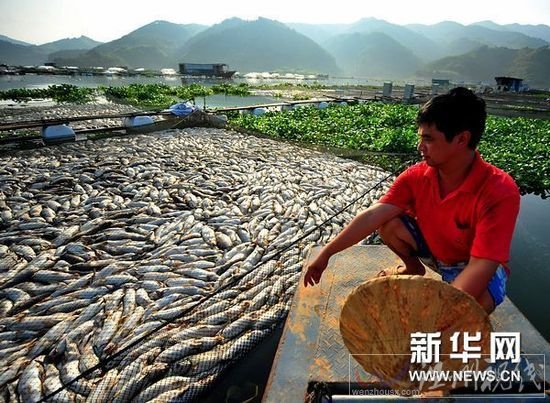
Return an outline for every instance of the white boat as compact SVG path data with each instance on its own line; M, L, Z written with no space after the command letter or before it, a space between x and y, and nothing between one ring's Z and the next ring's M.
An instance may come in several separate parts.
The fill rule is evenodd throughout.
M175 70L171 68L164 68L160 70L160 71L163 76L176 76L177 74L176 70Z

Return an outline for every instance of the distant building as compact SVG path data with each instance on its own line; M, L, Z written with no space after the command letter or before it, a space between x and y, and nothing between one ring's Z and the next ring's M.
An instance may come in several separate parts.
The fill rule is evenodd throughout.
M518 92L522 90L522 85L523 79L518 78L508 77L500 76L502 77L494 77L497 84L497 91L510 92Z
M180 74L188 76L200 76L230 78L235 74L235 71L229 71L227 64L210 64L188 63L179 63L179 70Z
M432 95L436 95L438 94L447 92L449 89L450 83L448 79L432 79L432 85L431 89Z
M436 84L443 87L443 86L447 87L451 84L450 83L449 79L436 79L432 78L432 84Z
M383 85L383 97L391 97L392 95L393 83L391 82L384 82Z
M404 91L403 100L407 102L410 101L414 98L414 88L415 88L413 84L405 84Z

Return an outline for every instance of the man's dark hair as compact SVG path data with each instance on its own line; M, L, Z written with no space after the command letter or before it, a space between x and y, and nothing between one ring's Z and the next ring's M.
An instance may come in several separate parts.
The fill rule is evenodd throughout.
M481 136L485 129L486 114L485 101L476 95L469 89L462 87L457 87L445 94L436 96L423 105L418 114L416 121L418 125L425 124L435 124L437 129L444 133L446 139L449 143L458 134L466 130L472 134L468 145L471 149L475 149L480 140Z

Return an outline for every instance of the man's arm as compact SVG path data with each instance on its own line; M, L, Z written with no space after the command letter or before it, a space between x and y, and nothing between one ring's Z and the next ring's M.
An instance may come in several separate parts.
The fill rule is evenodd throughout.
M467 265L451 284L458 289L471 295L479 302L487 288L489 282L495 273L499 265L499 263L492 260L480 258L471 257Z
M308 265L306 273L304 277L304 285L313 285L319 282L323 271L325 270L331 256L361 241L385 223L403 213L403 209L390 204L381 203L377 203L358 215L330 242L322 249L316 259Z
M517 217L519 212L520 196L516 186L513 182L503 195L494 191L486 198L485 205L481 205L480 218L477 223L469 263L451 284L457 288L471 295L489 312L494 309L494 302L486 290L489 282L494 275L500 263L508 261L512 238Z

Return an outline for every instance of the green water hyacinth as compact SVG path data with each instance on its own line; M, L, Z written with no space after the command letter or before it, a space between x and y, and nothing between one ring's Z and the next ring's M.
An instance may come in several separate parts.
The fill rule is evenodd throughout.
M176 102L187 101L193 101L197 98L202 98L214 94L237 95L242 96L249 95L249 90L248 85L244 84L235 85L227 84L216 85L208 87L193 83L193 84L177 86L170 86L163 84L131 84L127 86L115 87L100 87L100 90L110 99L120 102L128 103L135 106L165 108Z
M17 102L27 102L32 100L49 98L59 103L66 103L83 104L93 102L97 96L102 95L115 102L119 102L141 107L152 107L165 108L177 102L186 101L191 101L199 97L205 97L215 94L220 94L236 96L250 96L250 89L248 84L243 83L235 85L225 83L208 87L194 83L189 85L173 86L162 84L141 84L135 83L125 86L100 86L96 88L79 87L72 84L52 85L44 89L13 89L0 91L0 100L9 100Z
M62 84L60 85L51 85L46 88L25 89L25 88L0 91L0 100L9 100L17 102L26 102L37 99L51 99L60 104L65 104L69 103L76 104L84 104L92 102L98 93L96 89L93 88L81 87L69 84Z
M135 106L164 108L174 103L175 99L175 89L164 84L131 84L127 86L111 87L100 87L100 89L107 98L113 101L127 103Z
M323 110L310 106L283 112L269 112L262 116L235 114L230 119L230 123L236 127L265 134L273 137L332 147L361 151L393 153L416 153L417 139L417 129L415 123L418 106L375 102L371 102L349 106L333 105ZM487 129L479 145L479 150L486 160L510 173L515 179L523 193L534 192L543 195L550 195L550 120L519 118L508 118L489 116L487 120ZM392 165L383 164L387 168Z
M485 159L511 174L514 178L524 193L532 192L546 196L550 195L550 120L522 118L508 118L489 116L485 133L479 145L479 149Z

